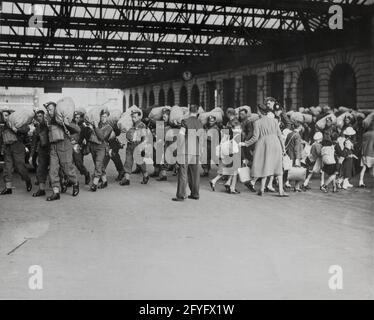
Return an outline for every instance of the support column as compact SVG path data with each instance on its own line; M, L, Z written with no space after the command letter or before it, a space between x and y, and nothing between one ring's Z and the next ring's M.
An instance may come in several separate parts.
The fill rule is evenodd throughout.
M372 88L371 92L372 100L374 100L374 13L371 18L371 30L370 34L371 40L371 81L371 88Z

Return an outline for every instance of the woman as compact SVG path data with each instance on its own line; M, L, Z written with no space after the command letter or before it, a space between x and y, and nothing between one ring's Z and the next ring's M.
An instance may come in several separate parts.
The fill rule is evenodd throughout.
M282 138L282 134L278 125L277 120L267 117L268 109L263 106L259 106L260 115L260 119L254 123L254 135L249 141L239 144L242 146L246 146L248 147L256 143L251 174L256 179L261 177L261 189L258 193L261 197L265 191L266 178L272 176L277 176L279 184L279 197L288 197L283 188L283 178L282 159L285 149Z
M100 114L100 121L97 127L95 123L88 125L91 130L89 141L89 145L95 167L94 176L93 182L90 189L93 193L97 191L99 182L101 179L102 183L99 188L102 189L106 188L108 185L105 169L104 162L105 158L109 151L109 139L113 131L112 127L108 124L109 111L103 109Z
M374 121L373 121L367 132L364 133L362 141L362 169L360 175L359 187L362 188L366 188L364 181L365 174L367 169L371 169L374 175Z

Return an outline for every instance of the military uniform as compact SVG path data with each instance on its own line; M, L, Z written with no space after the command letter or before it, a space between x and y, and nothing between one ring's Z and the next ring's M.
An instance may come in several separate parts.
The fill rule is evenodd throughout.
M134 135L141 135L142 131L145 132L146 128L146 126L142 121L138 121L138 123L134 124L133 128L129 130L128 137L128 141L126 149L126 158L124 166L125 173L127 174L131 174L132 172L133 167L134 163L134 152L137 146L138 146L145 141L145 137L143 136L140 140L134 141L133 138ZM143 174L147 173L147 169L145 163L138 165L139 166Z
M80 128L80 133L76 133L71 135L71 141L73 145L73 161L76 167L81 175L85 176L87 185L89 182L90 175L87 169L84 164L84 155L82 151L82 146L87 134L86 127L82 124L77 124Z
M65 127L69 132L65 132L64 128L53 120L49 127L49 138L51 146L50 153L50 168L49 173L50 179L54 193L60 193L60 176L59 174L60 168L66 177L69 183L75 186L78 186L78 181L75 169L73 162L73 147L70 138L69 134L80 133L80 127L74 124ZM73 191L73 195L76 196L77 192ZM77 191L79 192L79 188Z
M104 162L104 168L106 169L110 161L111 160L112 160L115 166L118 173L118 177L117 180L121 180L125 174L123 162L122 161L119 152L122 148L122 146L120 142L119 142L117 138L114 138L109 140L109 149L111 150L111 154L108 153L105 157ZM121 132L116 125L113 129L113 131L117 137L121 134Z
M47 180L50 157L49 153L50 149L48 134L48 127L45 123L41 123L36 127L35 134L36 151L38 155L37 168L36 174L37 178L39 184L45 184Z
M94 176L94 185L98 186L97 185L100 179L106 176L104 161L109 152L109 145L108 141L111 134L113 130L109 124L103 124L100 122L98 126L91 130L89 141L89 145L95 167Z
M31 180L25 165L25 147L24 142L29 131L30 131L30 127L27 125L19 129L16 133L6 126L4 128L2 134L2 139L4 147L4 181L6 184L6 188L3 192L3 194L10 194L11 192L13 176L13 171L15 168L20 175L23 181L25 181L27 186L27 191L31 191L32 187Z
M179 167L178 172L178 184L176 198L173 200L184 200L187 196L187 183L191 191L190 199L199 199L200 175L199 170L200 150L199 145L200 139L198 134L202 132L203 126L196 116L192 116L187 119L182 121L182 125L181 132L183 132L184 137L178 147L178 163ZM196 130L197 135L196 137L196 141L191 141L189 144L188 133L189 130Z

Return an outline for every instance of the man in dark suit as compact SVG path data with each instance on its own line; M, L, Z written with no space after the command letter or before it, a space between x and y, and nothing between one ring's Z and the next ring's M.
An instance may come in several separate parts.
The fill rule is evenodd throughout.
M181 128L178 139L178 156L177 154L178 162L178 184L176 197L172 201L185 201L187 194L187 182L192 194L187 198L195 200L199 200L200 194L199 195L200 177L199 168L200 156L202 153L202 149L205 133L201 122L198 118L198 106L194 105L190 107L190 117L182 121Z

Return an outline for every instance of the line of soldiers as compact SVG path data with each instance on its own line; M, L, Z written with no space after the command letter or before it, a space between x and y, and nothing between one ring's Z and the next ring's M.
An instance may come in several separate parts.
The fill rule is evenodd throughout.
M53 192L47 199L47 201L59 200L62 193L66 193L69 187L73 187L72 196L78 196L80 189L76 170L85 177L85 185L90 185L90 191L95 192L99 189L104 189L108 187L108 182L106 174L106 169L110 161L113 161L118 172L117 180L121 186L130 186L130 177L134 163L134 150L143 140L135 141L136 132L147 127L142 121L142 114L139 110L131 113L133 126L127 133L126 161L123 163L119 154L120 150L124 145L116 138L122 133L116 125L112 126L108 123L109 111L104 109L100 115L100 121L91 123L84 119L84 112L76 112L73 121L67 125L59 125L55 119L56 109L56 103L50 102L44 105L46 112L42 110L37 110L34 122L35 129L32 135L32 153L36 159L36 183L39 187L37 192L33 193L33 197L41 197L46 196L46 187L48 176ZM28 193L32 190L33 185L25 164L25 145L30 133L30 126L26 125L16 131L7 126L7 120L12 111L6 110L2 113L1 137L0 141L4 158L4 173L5 189L1 191L0 195L9 195L13 193L12 179L14 171L18 172L25 183ZM91 153L95 169L92 178L84 163L84 156ZM145 164L138 167L143 174L142 184L148 184L149 176Z

